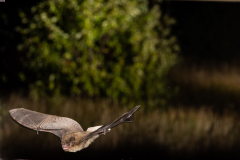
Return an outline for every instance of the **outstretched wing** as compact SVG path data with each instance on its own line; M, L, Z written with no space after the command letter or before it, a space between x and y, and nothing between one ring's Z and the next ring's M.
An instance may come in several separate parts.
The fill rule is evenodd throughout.
M97 126L95 131L92 132L86 136L83 140L86 140L96 135L104 134L108 132L113 128L120 124L125 122L127 123L131 123L132 121L132 115L140 108L140 104L139 106L137 106L128 112L124 114L120 117L114 121L108 124L101 126ZM96 127L92 127L89 129L94 128Z
M61 138L68 132L73 131L83 131L83 130L79 123L69 118L63 117L59 117L54 115L50 115L37 112L22 108L17 108L19 109L13 109L9 111L10 114L13 119L22 125L28 128L38 131L48 132L52 133Z

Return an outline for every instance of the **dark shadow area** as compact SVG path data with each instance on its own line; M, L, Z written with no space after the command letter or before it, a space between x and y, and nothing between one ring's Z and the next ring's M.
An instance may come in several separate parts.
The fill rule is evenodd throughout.
M191 62L196 64L218 62L226 62L230 63L234 62L238 64L239 54L240 50L238 40L240 36L240 21L238 21L240 14L239 10L240 6L240 3L228 2L197 2L171 1L169 2L165 2L168 7L167 11L171 15L176 18L177 23L173 29L173 31L177 36L179 40L181 48L181 55L186 59Z
M216 149L216 146L210 146L213 147L206 150L199 147L199 149L192 152L187 151L183 150L179 151L170 151L167 147L155 144L147 143L140 146L135 146L127 144L122 145L117 147L113 149L101 147L105 149L90 149L92 148L85 149L80 152L72 153L67 153L59 149L42 149L36 148L29 149L24 149L18 148L20 149L13 150L2 155L6 159L101 159L159 159L236 159L240 158L240 155L238 149L239 145L231 149ZM26 143L24 146L28 144Z

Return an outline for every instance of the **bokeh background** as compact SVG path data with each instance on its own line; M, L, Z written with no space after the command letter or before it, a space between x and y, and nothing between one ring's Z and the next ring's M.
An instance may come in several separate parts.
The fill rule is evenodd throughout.
M19 1L0 3L0 155L1 159L140 159L201 159L205 158L232 159L240 159L240 106L240 49L239 45L240 29L240 3L226 2L207 2L143 0L84 0L80 1L76 0L39 0L26 3ZM42 132L38 135L33 131L25 128L14 122L8 114L8 110L15 108L25 108L45 113L72 118L80 123L83 128L109 123L140 103L141 108L135 113L132 124L123 124L115 128L105 136L101 136L89 147L77 153L67 153L62 150L59 138L51 134Z

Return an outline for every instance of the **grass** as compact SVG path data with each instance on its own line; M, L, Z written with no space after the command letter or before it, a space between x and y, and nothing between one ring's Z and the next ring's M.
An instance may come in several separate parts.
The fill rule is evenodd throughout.
M173 98L173 102L169 106L164 108L160 106L154 107L157 109L149 111L140 108L134 115L132 124L124 124L115 128L108 134L97 139L87 150L99 150L104 148L106 150L114 150L122 146L129 149L138 147L143 148L147 146L158 146L153 149L161 151L163 147L172 153L181 152L185 152L194 154L198 152L207 152L213 150L222 151L235 149L240 147L240 121L239 114L240 96L240 71L238 67L223 65L218 66L220 67L190 66L183 65L173 70L171 75L172 83L180 88L179 94ZM11 94L10 96L0 101L0 122L1 126L0 133L0 140L1 154L10 155L14 153L37 153L36 148L46 151L46 146L49 152L55 151L61 153L62 151L59 140L56 136L46 133L41 133L38 137L35 132L27 129L14 122L7 113L8 110L21 107L45 113L72 118L80 123L85 130L89 127L108 123L114 120L135 106L121 106L108 100L102 99L94 101L77 98L63 98L55 97L50 100L33 101L19 94ZM21 144L25 144L23 148Z
M226 90L237 91L235 92L240 92L240 84L239 86L240 78L240 69L236 66L231 66L227 64L221 64L217 66L201 66L191 65L189 66L183 65L176 69L173 74L178 83L181 84L193 85L197 86L201 88L211 88L212 86L222 88Z
M171 151L186 151L190 153L193 153L200 150L206 150L212 147L220 149L229 149L235 146L239 146L240 142L239 134L240 120L236 113L227 111L220 115L209 109L209 106L202 106L199 108L188 108L179 106L177 107L170 107L167 109L160 109L150 112L145 112L141 108L135 113L132 124L126 124L118 126L105 136L102 136L95 141L90 147L93 149L100 149L104 146L105 149L113 149L123 145L132 146L144 146L147 144L156 144L160 146L163 146ZM101 100L94 102L87 100L69 98L67 99L60 99L54 102L47 102L43 100L38 102L32 101L17 94L12 94L9 98L4 101L4 109L9 110L13 108L18 108L22 107L41 112L60 116L69 117L79 122L85 130L89 127L108 123L114 120L129 110L129 106L125 106L121 107L106 100ZM3 124L1 128L1 148L3 154L8 154L16 150L23 153L34 152L33 148L37 147L44 150L47 146L49 150L61 150L60 141L54 135L41 133L38 137L35 132L27 129L19 125L12 120L8 114L2 116L3 119ZM24 144L25 148L21 148L22 144ZM10 145L14 142L14 146Z
M179 94L176 95L173 99L173 105L181 105L189 107L193 107L198 108L202 106L208 106L215 111L219 112L223 112L225 110L231 110L232 112L236 111L240 114L240 84L239 86L240 78L240 71L239 67L235 66L230 66L225 64L213 65L209 65L197 66L193 64L189 65L190 64L182 64L173 69L170 77L171 81L174 86L178 86L179 90Z

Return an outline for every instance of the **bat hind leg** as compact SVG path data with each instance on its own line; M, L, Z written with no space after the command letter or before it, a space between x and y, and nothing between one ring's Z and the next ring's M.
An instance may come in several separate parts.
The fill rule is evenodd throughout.
M40 131L40 127L37 127L37 133L39 136L38 132Z

